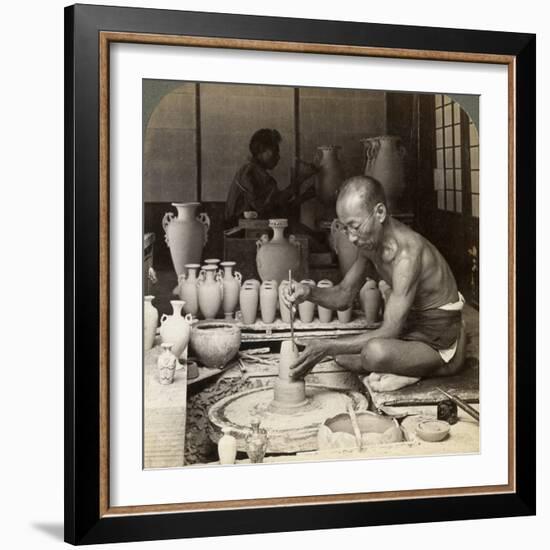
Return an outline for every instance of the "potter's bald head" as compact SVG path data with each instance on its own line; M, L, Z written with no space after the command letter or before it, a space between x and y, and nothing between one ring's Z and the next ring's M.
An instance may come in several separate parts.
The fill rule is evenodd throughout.
M366 211L370 211L379 203L386 205L386 200L383 188L379 181L368 176L354 176L345 181L340 189L337 200L337 210L343 209L347 210L354 209L361 207Z

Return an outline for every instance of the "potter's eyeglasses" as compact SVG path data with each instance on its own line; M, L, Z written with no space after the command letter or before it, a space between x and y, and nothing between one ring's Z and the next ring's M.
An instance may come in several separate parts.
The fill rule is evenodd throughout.
M362 232L365 226L369 220L373 217L374 213L374 212L368 216L357 228L350 227L348 226L344 226L343 230L344 232L347 236L351 235L356 236Z

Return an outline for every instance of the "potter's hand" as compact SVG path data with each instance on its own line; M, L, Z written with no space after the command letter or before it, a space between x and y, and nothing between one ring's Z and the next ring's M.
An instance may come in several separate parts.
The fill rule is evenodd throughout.
M297 344L304 347L298 358L290 367L290 375L294 380L302 378L328 355L328 350L324 342L319 340L310 340L306 342L297 340Z
M304 182L312 176L318 173L320 169L321 156L317 155L314 159L313 162L309 162L297 157L295 157L297 169L296 176L296 180L300 183Z
M292 281L292 289L289 285L289 281L285 280L281 282L281 294L283 302L289 309L294 306L308 299L311 293L311 287L294 281Z

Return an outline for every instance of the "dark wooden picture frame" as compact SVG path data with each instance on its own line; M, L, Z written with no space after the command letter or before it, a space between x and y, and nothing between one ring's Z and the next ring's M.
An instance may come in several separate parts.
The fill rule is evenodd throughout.
M75 544L84 544L375 525L531 515L535 513L535 310L535 252L535 35L526 34L190 12L80 5L65 8L65 227L65 425L65 541ZM275 51L495 63L509 67L509 181L508 185L509 255L509 426L509 479L507 485L385 493L333 495L120 508L110 507L108 486L109 336L109 212L108 189L109 151L109 46L113 41Z

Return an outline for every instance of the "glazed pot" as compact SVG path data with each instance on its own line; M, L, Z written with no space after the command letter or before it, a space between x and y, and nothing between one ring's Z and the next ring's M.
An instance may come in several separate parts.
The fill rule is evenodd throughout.
M198 292L198 297L199 309L206 320L215 319L222 303L222 286L218 278L216 280L217 266L215 265L212 264L203 266L202 271L204 274L204 280L199 279L197 284Z
M207 241L207 235L210 224L210 219L206 213L202 213L197 217L195 211L201 204L197 202L190 203L171 203L177 210L177 218L171 211L165 214L162 221L162 226L165 232L165 240L170 250L171 256L175 271L177 276L184 272L184 268L185 264L200 262L203 248Z
M305 301L298 304L298 309L300 320L304 323L312 323L315 315L315 304L310 301ZM310 279L301 280L301 284L312 286L316 286L316 282Z
M154 344L155 337L158 321L158 311L152 304L153 296L148 295L144 297L144 309L143 313L144 333L144 338L143 342L144 346L144 352L152 348Z
M404 195L406 188L404 162L406 150L400 137L387 135L362 139L364 150L364 174L375 178L382 184L386 197L386 203L390 213L402 212L407 201Z
M238 272L233 273L233 269L237 262L230 261L221 262L220 266L224 269L224 273L221 279L223 292L222 291L223 297L222 302L224 315L226 320L231 320L238 304L242 277L240 273Z
M299 243L292 234L288 240L284 237L284 230L288 225L287 219L271 219L268 226L273 229L273 236L271 241L265 233L257 243L257 253L256 260L258 272L262 281L271 280L276 280L279 285L283 279L288 279L290 269L295 277L299 272L301 267L301 251Z
M343 180L343 174L341 165L338 156L338 152L340 146L335 145L317 146L319 158L319 170L316 180L316 196L324 206L333 206L336 201L336 197Z
M332 321L333 314L332 310L319 305L318 306L318 313L319 321L323 323L328 323ZM319 281L317 285L318 288L329 288L333 286L333 284L329 279L324 279Z
M380 309L382 304L382 297L375 280L369 278L368 277L359 294L360 298L361 306L365 315L366 322L370 324L378 321Z
M184 311L196 317L199 311L198 300L198 291L197 286L198 278L197 273L200 267L200 264L185 264L186 275L185 273L180 274L178 278L179 286L179 293L180 299L184 301Z
M358 251L357 247L350 242L348 237L344 231L344 226L338 219L334 219L331 225L331 244L338 258L339 268L343 278L357 259Z
M243 323L248 324L254 324L256 321L259 298L260 286L253 283L246 283L241 286L239 299L240 303L240 309Z
M256 417L251 420L251 428L249 433L246 437L246 451L251 463L262 463L268 446L268 438L267 431L260 427L260 418Z
M202 321L191 330L191 345L197 357L201 363L210 368L222 368L230 362L236 355L239 349L241 341L241 332L238 326L234 322Z
M174 312L169 316L164 313L161 317L160 335L162 343L168 343L172 344L172 353L177 357L181 357L187 347L189 340L190 330L193 322L192 315L188 314L183 318L182 311L184 302L180 300L171 300L171 304Z
M162 343L163 352L159 356L157 360L157 364L159 379L159 383L162 385L167 385L173 383L174 379L174 376L177 364L177 357L173 354L172 349L173 347L171 343Z
M276 281L264 281L260 288L260 308L262 320L264 323L269 324L273 323L276 317L278 298L278 286Z

